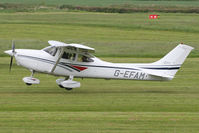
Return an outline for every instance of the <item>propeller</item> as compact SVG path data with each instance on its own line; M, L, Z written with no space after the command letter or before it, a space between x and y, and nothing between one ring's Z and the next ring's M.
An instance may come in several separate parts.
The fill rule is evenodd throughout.
M10 63L9 71L11 71L13 60L13 59L15 52L15 43L16 42L12 41L12 54L11 58Z

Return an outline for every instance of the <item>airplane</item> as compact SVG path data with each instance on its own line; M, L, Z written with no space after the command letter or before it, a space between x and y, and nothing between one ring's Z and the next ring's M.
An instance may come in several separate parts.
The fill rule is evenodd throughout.
M184 44L180 44L177 46L161 59L155 62L151 63L113 63L104 61L92 55L95 51L95 49L81 44L77 44L73 43L69 44L57 41L50 40L47 42L51 45L47 47L40 50L26 49L15 49L15 45L13 41L11 50L3 51L7 54L11 56L10 65L10 71L11 69L14 56L15 57L17 64L30 70L32 75L29 77L24 77L23 80L27 85L37 84L41 83L39 79L33 77L35 72L39 73L43 73L58 76L63 76L64 78L59 79L55 80L59 87L69 90L80 87L80 82L74 81L74 77L81 78L91 78L114 79L141 80L160 81L168 81L173 79L176 73L180 68L183 63L189 54L194 48L190 46Z

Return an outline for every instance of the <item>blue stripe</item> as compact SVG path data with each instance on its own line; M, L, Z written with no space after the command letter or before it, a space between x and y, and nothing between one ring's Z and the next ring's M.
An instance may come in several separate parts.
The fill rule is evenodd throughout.
M69 67L70 68L79 72L80 72L80 70L73 67L65 63L61 62L59 63L58 64Z
M32 59L36 60L47 63L55 65L55 62L50 60L39 58L30 56L22 55L17 55L19 56ZM71 70L65 66L60 64L57 65L60 67L66 69L71 72L73 71Z
M59 62L58 65L58 66L66 69L70 71L71 72L73 71L69 69L72 69L78 71L80 71L70 66L71 65L75 65L88 67L92 67L107 68L121 69L136 70L141 71L138 69L132 68L118 67L108 66L104 66L88 65L72 64L63 62ZM159 66L157 67L140 67L138 68L146 69L161 70L176 70L180 68L181 67L168 67L169 65L163 65L161 66L163 67L159 67L162 65L154 65L155 66ZM41 61L55 65L55 61L53 61L41 58L31 56L21 55L17 55L19 56L33 59ZM172 65L175 66L179 66L177 65ZM152 64L151 66L153 66ZM166 67L164 66L168 66ZM67 68L68 67L70 68Z
M61 63L71 65L75 65L89 67L95 67L108 68L122 69L136 70L140 71L139 70L139 69L132 68L118 67L107 66L103 66L89 65L75 64L73 64L61 62Z
M162 68L158 68L144 67L140 67L144 69L148 69L161 70L177 70L181 67L168 67Z
M95 67L108 68L123 69L136 70L140 70L138 69L132 68L118 67L107 66L103 66L89 65L72 64L63 62L59 62L59 64L57 64L61 67L63 66L60 66L61 65L69 67L68 65L76 65L90 67ZM41 58L31 56L21 55L17 55L20 56L33 59L41 61L52 64L55 64L55 61L53 61ZM75 69L74 67L73 69Z

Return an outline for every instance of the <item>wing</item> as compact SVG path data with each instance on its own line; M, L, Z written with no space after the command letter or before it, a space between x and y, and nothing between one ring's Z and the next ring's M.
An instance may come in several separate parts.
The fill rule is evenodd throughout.
M69 44L67 44L62 42L50 40L47 42L52 46L63 48L66 48L74 50L78 52L89 53L94 53L95 51L95 49L84 45L78 44L73 44L75 43Z

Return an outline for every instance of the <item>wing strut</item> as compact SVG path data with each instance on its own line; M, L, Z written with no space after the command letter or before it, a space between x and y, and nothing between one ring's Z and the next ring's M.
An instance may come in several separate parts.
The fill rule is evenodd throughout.
M51 70L51 73L53 73L55 69L61 58L64 52L64 48L61 48L61 51L59 56L55 64Z

